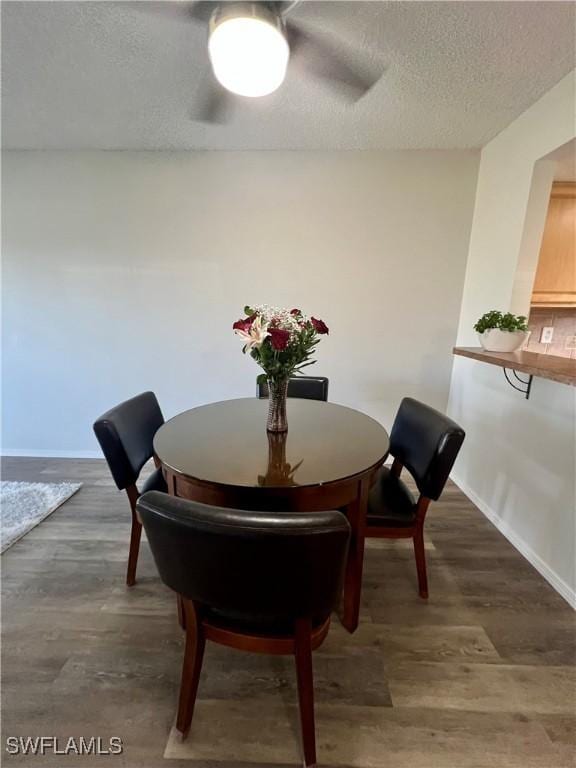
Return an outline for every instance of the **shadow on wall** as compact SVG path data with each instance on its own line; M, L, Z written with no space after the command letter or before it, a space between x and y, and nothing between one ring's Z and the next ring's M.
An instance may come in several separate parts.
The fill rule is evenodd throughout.
M381 422L386 429L390 429L403 397L412 397L425 403L443 413L447 412L447 394L450 378L450 370L445 374L437 372L437 357L431 354L423 356L419 378L412 379L405 378L369 379L364 384L355 394L354 400L351 404ZM336 398L330 397L335 402L340 402L344 405L349 404ZM447 350L445 354L450 355L452 350Z
M455 473L459 483L472 486L470 478L474 479L473 490L485 507L509 529L530 531L530 539L519 536L528 548L538 552L538 557L548 563L573 563L573 548L575 529L573 468L574 464L574 424L565 418L564 401L572 396L572 390L566 385L535 378L530 400L526 400L520 395L511 401L508 386L497 368L479 365L473 361L458 361L458 365L474 368L474 376L451 402L451 417L464 424L467 434L468 462L464 471L457 461ZM554 529L565 531L560 540L547 534ZM571 450L558 455L557 444L572 446ZM487 434L485 425L496 422L499 428ZM567 571L560 575L565 582L570 583L571 574ZM472 399L475 404L474 410L469 406ZM566 549L561 557L559 549Z

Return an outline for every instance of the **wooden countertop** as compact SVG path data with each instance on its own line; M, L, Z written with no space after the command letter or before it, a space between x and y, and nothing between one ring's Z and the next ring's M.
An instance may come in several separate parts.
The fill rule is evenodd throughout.
M576 360L561 357L524 351L510 353L494 352L489 352L480 347L453 347L453 354L466 357L493 365L521 372L538 377L570 385L576 386Z

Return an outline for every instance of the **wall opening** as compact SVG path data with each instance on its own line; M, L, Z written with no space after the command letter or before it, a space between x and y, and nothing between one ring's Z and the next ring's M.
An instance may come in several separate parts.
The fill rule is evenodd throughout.
M512 311L529 316L530 337L525 347L528 351L576 359L576 140L572 140L542 158L535 164L523 235L522 244L514 288Z

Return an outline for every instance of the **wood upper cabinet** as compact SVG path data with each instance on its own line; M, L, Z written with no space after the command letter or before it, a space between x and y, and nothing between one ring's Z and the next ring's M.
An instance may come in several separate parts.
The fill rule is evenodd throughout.
M554 183L546 221L533 290L532 305L536 306L565 307L576 307L576 183Z

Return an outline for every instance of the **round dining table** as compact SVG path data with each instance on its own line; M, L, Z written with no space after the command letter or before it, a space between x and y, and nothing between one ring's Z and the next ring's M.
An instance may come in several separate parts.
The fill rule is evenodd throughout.
M288 432L270 433L266 431L267 399L245 398L213 403L185 411L165 423L154 437L155 460L161 466L170 494L209 505L260 511L285 510L306 512L339 509L345 513L351 526L351 538L345 575L341 615L342 624L352 633L357 628L359 618L368 495L373 476L389 454L389 438L387 432L377 421L359 411L331 403L290 397L287 404Z

